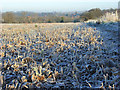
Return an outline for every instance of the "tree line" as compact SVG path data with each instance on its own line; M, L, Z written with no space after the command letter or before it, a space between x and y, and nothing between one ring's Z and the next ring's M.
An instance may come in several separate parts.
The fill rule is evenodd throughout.
M96 9L91 9L82 13L78 12L70 13L39 13L27 12L23 11L18 13L12 12L8 12L2 13L2 23L63 23L72 22L76 23L74 22L86 21L90 19L94 19L98 18L103 15L107 12L111 12L111 11L113 12L118 9L112 9L102 10L98 8L94 8Z

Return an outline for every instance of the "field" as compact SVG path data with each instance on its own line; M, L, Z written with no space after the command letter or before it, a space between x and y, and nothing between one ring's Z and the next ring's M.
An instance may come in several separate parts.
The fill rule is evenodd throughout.
M67 87L72 88L86 88L84 87L91 88L112 88L116 89L120 88L120 62L118 59L119 54L118 49L120 45L118 43L118 38L117 23L111 23L103 24L99 25L91 23L44 23L40 24L2 24L2 30L0 36L0 45L1 51L0 56L1 56L0 60L1 70L1 83L3 88L15 88L19 89L26 88L67 88Z

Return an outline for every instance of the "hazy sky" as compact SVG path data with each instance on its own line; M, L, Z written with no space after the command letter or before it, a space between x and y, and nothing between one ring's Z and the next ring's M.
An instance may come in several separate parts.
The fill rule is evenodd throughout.
M72 11L81 11L88 10L92 8L99 8L103 9L114 8L118 8L118 1L120 0L0 0L0 7L2 10L3 11L28 11L41 12L39 11L46 12L56 11L58 12L63 11L61 12L69 11L67 12Z

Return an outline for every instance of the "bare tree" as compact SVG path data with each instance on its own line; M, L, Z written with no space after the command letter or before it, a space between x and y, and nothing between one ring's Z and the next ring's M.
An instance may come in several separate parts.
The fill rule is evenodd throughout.
M22 17L23 23L25 23L27 18L27 12L22 12Z
M3 17L2 17L5 23L14 23L15 21L15 15L11 12L7 12L3 14Z

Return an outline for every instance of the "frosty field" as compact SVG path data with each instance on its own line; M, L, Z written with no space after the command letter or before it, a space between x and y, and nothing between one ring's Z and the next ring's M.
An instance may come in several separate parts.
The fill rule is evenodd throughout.
M120 46L118 40L118 27L117 23L108 23L99 25L91 23L43 23L41 24L1 24L2 28L0 35L0 56L1 76L0 74L1 79L1 83L3 88L14 88L18 89L27 88L68 88L66 87L73 88L109 88L120 89L120 62L118 59L119 54L118 49Z

